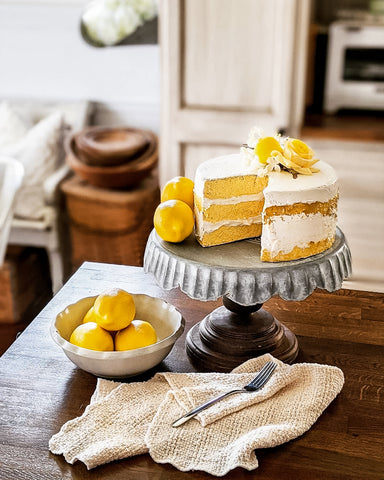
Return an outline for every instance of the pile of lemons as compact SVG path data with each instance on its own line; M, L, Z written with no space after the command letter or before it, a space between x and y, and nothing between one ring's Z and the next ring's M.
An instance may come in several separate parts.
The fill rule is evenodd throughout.
M182 242L185 239L193 232L194 226L194 216L193 212L194 204L194 183L191 179L181 176L173 178L166 183L161 192L161 202L158 206L154 214L154 226L157 233L163 240L174 243Z
M157 335L153 326L148 322L143 320L135 319L136 310L133 296L127 292L118 288L114 288L100 294L96 299L93 306L90 308L84 317L82 324L75 328L70 337L70 343L87 349L101 351L122 351L131 350L147 346L157 342Z

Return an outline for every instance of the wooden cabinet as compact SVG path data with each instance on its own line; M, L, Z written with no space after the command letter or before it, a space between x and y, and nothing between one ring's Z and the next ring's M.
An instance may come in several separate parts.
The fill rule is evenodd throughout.
M309 0L164 0L162 4L160 33L162 80L162 99L160 180L161 184L176 175L183 174L193 177L196 167L201 161L218 154L237 151L244 142L251 127L260 124L267 132L282 129L294 135L300 128L303 116L305 71L310 4Z

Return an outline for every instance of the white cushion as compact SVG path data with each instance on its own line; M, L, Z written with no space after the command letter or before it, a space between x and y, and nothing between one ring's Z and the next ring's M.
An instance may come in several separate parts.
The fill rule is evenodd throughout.
M2 144L0 148L0 153L7 155L23 163L25 173L22 187L18 195L14 212L16 217L35 219L40 219L44 217L44 194L42 186L47 177L55 171L62 161L63 156L62 145L63 125L61 112L54 112L30 128L25 125L23 136L22 120L9 106L5 109L3 105L3 114L0 118L0 129L3 133Z
M25 136L28 131L28 126L24 120L11 108L7 102L0 103L0 150L12 145L18 141Z
M45 197L47 193L44 189L43 184L58 168L64 164L64 136L72 132L81 130L88 124L93 108L93 104L87 101L59 102L32 100L10 100L0 103L0 154L9 154L23 163L26 172L22 188L18 196L14 218L36 221L44 220L49 211L45 206Z
M31 122L35 124L51 114L58 111L62 113L65 127L74 132L79 131L89 124L90 117L93 112L93 104L85 100L81 101L65 102L59 102L32 100L9 100L8 103L12 110L21 118L25 121Z

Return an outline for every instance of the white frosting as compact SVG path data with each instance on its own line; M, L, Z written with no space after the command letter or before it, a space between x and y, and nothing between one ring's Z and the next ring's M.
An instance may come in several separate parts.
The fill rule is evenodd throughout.
M261 240L261 247L271 251L274 256L279 252L284 253L290 253L295 246L302 248L306 247L310 242L316 242L333 237L336 225L336 216L324 216L319 213L308 215L304 214L277 216L270 218L267 224L263 224L263 230Z
M295 203L300 203L326 202L338 194L338 184L336 172L332 167L323 161L316 162L316 167L320 169L320 172L309 175L299 175L295 178L288 172L270 172L268 185L264 191L265 201L265 208L277 205L291 205Z
M232 204L236 205L240 203L246 202L257 201L263 201L264 197L263 193L261 191L259 194L238 196L222 199L209 199L204 197L202 201L202 209L206 209L213 205L232 205Z
M211 222L203 221L203 214L199 211L196 215L198 218L196 224L196 232L200 237L205 234L211 233L216 230L224 226L230 227L234 227L244 225L250 225L256 223L261 223L261 215L259 215L245 219L237 220L223 220L219 222Z

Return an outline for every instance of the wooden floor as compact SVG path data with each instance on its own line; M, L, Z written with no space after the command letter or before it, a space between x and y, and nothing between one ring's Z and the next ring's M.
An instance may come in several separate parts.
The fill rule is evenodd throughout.
M338 140L348 140L374 142L384 142L384 112L379 112L363 111L359 112L358 111L341 111L335 115L315 114L307 113L305 119L304 125L301 132L301 137L307 137Z

